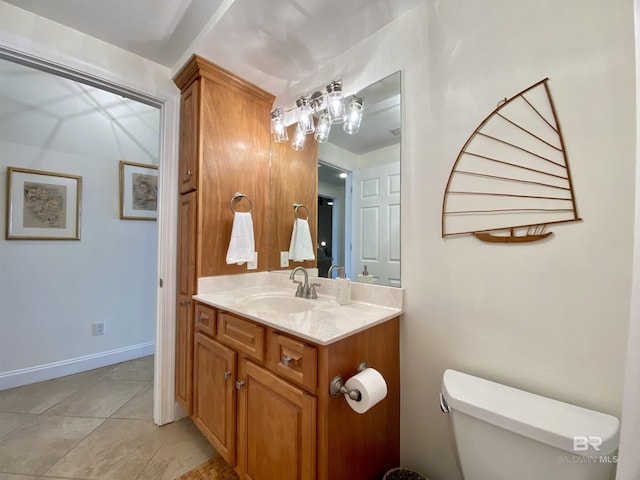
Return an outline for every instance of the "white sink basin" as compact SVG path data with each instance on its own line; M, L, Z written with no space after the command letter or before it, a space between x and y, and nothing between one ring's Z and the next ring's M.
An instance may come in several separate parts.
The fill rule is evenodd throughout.
M263 294L250 295L240 300L240 302L245 308L262 312L291 314L305 312L321 306L325 306L329 303L323 299L307 299L299 297L295 297L292 293L283 294L279 293L267 293Z

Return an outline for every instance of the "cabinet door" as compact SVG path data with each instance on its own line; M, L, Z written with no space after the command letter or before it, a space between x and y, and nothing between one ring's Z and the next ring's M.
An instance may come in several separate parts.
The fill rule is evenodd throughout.
M194 323L194 310L192 295L196 293L195 288L196 275L195 270L196 245L195 240L196 229L197 195L195 191L180 197L179 212L178 257L178 284L176 330L175 387L176 400L191 416L192 410L193 343Z
M198 427L229 465L235 465L236 441L236 397L235 378L236 352L211 339L198 331L195 336L194 347L194 387L193 420Z
M193 307L191 297L187 296L178 295L178 309L176 321L175 382L175 396L176 400L189 415L192 413L192 404L193 346Z
M180 129L180 144L179 171L180 193L185 193L196 189L198 184L199 148L199 110L199 90L200 80L196 80L182 93L181 100Z
M310 395L303 390L281 379L267 370L243 358L239 367L239 378L242 382L238 397L238 466L243 478L254 480L314 480L316 476L316 398Z

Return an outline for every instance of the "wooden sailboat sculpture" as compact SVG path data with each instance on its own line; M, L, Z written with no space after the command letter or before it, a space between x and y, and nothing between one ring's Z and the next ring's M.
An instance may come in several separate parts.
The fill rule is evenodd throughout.
M442 221L442 236L472 234L482 241L493 242L531 242L541 240L551 235L545 228L551 224L579 221L563 138L547 83L549 79L544 79L509 99L505 99L476 129L460 151L449 177L443 200Z

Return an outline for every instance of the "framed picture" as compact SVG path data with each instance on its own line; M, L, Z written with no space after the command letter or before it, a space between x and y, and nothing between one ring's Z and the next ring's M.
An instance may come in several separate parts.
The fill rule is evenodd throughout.
M120 161L120 219L149 220L157 220L157 193L158 173L157 166Z
M6 223L6 239L39 240L80 240L80 224L82 177L73 175L25 169L13 167L7 167L7 200Z

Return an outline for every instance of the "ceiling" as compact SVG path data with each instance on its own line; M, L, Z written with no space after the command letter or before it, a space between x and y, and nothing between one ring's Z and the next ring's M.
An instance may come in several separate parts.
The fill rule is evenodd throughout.
M8 3L132 52L169 68L175 75L192 54L196 53L277 96L301 80L309 77L340 54L425 0L84 0L4 0ZM400 126L400 96L396 93L388 94L387 82L377 82L377 90L368 90L365 100L365 116L363 127L358 135L343 135L338 128L332 130L330 141L358 155L399 141L399 137L389 131ZM385 100L385 95L394 97Z
M192 53L196 53L277 95L334 59L337 55L353 46L424 0L103 0L4 0L8 3L112 44L168 67L175 73Z

